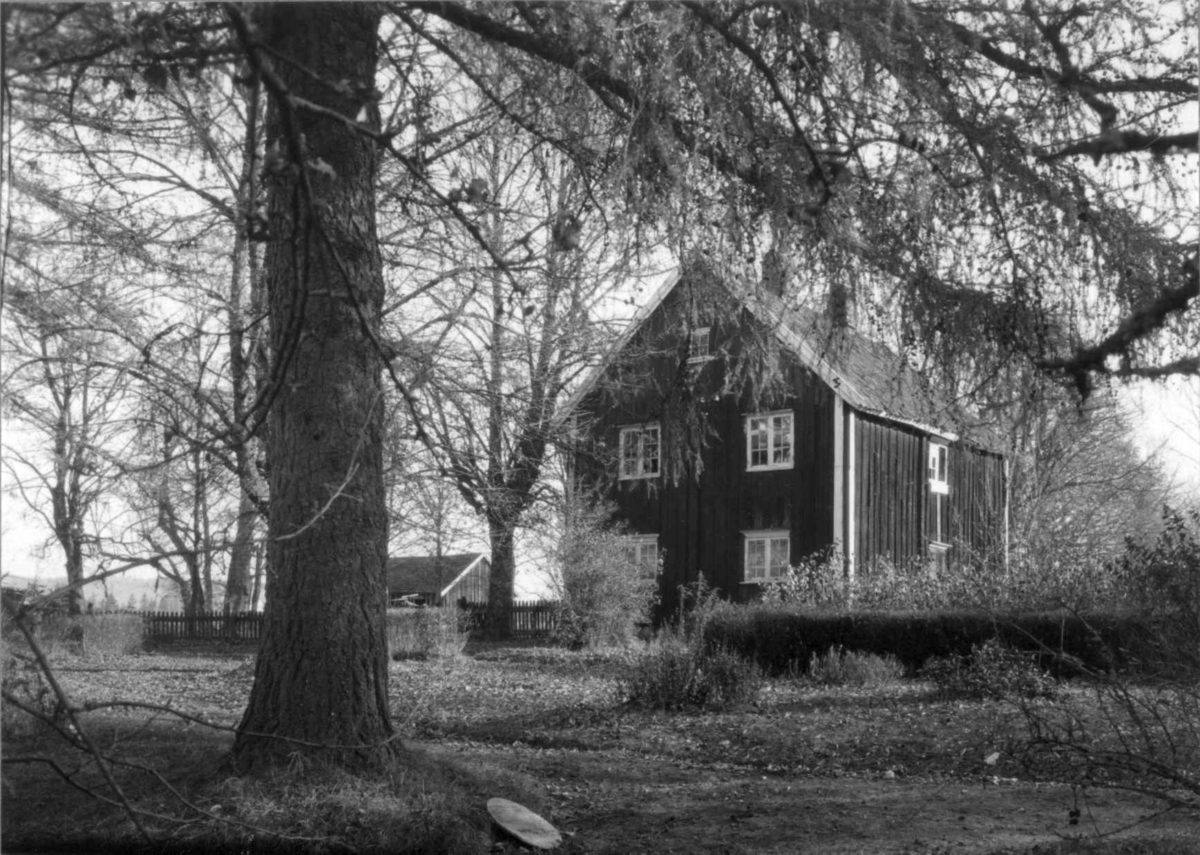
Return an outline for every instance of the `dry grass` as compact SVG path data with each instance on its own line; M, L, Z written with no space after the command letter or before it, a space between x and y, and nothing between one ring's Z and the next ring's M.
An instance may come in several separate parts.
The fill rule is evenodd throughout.
M807 671L807 678L817 684L829 686L882 687L897 683L904 676L904 667L895 656L881 656L852 650L848 651L837 645L823 654L813 653Z
M165 818L147 820L160 846L174 851L345 851L453 852L486 851L491 842L485 800L499 795L528 805L566 831L580 830L569 852L639 851L642 830L612 817L654 819L650 804L681 819L675 851L698 851L712 834L737 831L707 800L716 780L749 798L776 792L789 805L797 797L783 788L846 779L870 786L886 773L898 803L913 809L937 786L979 794L981 812L1027 804L1020 758L1009 748L1025 728L1019 710L994 701L941 700L927 683L903 678L865 686L785 679L767 681L753 706L684 715L615 704L615 688L639 660L634 650L582 651L472 643L466 656L401 660L391 663L392 716L406 739L418 739L388 773L363 776L325 769L296 767L257 777L235 777L221 767L231 734L146 715L89 714L86 727L113 757L157 769L193 807L187 807L148 772L121 766L121 782L140 807ZM86 849L119 846L132 852L138 838L120 813L71 789L42 765L10 764L15 756L43 755L75 774L76 783L105 792L91 762L45 730L4 741L7 790L2 828L6 846L48 844ZM249 689L253 671L247 661L139 656L97 667L90 663L59 675L80 700L109 697L119 683L121 694L204 710L211 719L234 724ZM1070 687L1073 703L1091 703L1086 687ZM706 825L687 837L681 826L686 816ZM1060 789L1052 807L1066 824ZM839 681L853 670L838 657ZM1100 848L1100 852L1158 851ZM1062 701L1038 700L1049 709Z
M387 613L387 633L389 654L394 660L411 659L454 659L461 656L468 642L469 632L464 614L453 606L428 608L407 608L389 609Z
M533 786L521 774L430 749L404 749L390 770L358 774L316 765L295 765L263 775L235 776L223 764L233 741L228 733L185 725L165 719L92 716L88 731L106 747L119 783L155 842L147 851L206 852L299 851L309 853L457 853L486 851L491 843L491 825L485 809L487 798L500 795L537 808L543 805ZM71 773L75 787L69 786L44 762L7 765L3 833L6 849L139 852L146 848L143 839L124 813L86 794L85 790L107 799L114 794L87 758L47 732L6 743L6 756L40 757Z

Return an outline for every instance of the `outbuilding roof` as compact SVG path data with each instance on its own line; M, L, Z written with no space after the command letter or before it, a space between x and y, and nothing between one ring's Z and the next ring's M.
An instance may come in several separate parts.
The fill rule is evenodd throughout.
M452 587L487 557L485 553L476 552L435 556L421 556L397 557L389 559L386 566L387 584L388 591L392 594L436 592L439 597L446 596Z

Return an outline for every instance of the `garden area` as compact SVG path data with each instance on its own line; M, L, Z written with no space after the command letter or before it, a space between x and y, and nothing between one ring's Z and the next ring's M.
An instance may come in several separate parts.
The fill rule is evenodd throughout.
M1200 684L1158 674L1088 672L1057 680L1029 653L995 641L973 647L969 657L932 660L916 671L894 657L829 646L782 670L743 657L727 642L748 622L780 621L778 606L735 607L708 601L680 629L661 631L655 639L571 650L545 642L488 643L469 639L453 610L412 610L389 614L390 700L400 762L378 775L354 775L297 763L269 775L241 776L225 764L254 676L254 646L213 643L141 648L128 616L82 618L83 633L41 628L43 655L73 714L63 709L55 689L10 636L5 677L5 806L2 828L6 851L144 851L487 852L522 851L521 845L492 826L484 805L497 796L532 808L560 830L563 852L1193 852L1199 838Z

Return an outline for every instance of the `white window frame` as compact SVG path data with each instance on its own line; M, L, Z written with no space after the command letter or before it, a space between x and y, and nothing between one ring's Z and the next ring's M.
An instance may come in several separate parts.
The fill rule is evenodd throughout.
M794 467L795 451L795 422L794 413L790 410L776 411L750 414L744 417L744 426L746 438L746 471L761 471L790 469ZM754 438L764 434L766 438L767 463L754 464ZM781 450L786 437L786 460L776 461L777 452ZM753 425L756 420L766 420L766 430L754 430ZM786 418L786 428L777 424L777 420Z
M622 538L623 544L626 549L632 552L632 563L647 576L656 576L658 571L658 536L654 534L645 534L643 535L627 535Z
M927 471L930 492L933 497L933 511L934 523L931 535L931 548L941 548L943 552L949 548L946 539L948 532L942 530L942 514L944 506L948 504L949 486L949 444L930 440L929 447Z
M706 326L693 329L688 334L689 338L688 345L688 364L707 362L713 358L711 351L711 327Z
M790 531L785 529L743 531L743 583L754 584L781 578L790 570ZM751 558L752 544L765 544L763 574L752 573ZM776 572L772 573L772 564L775 564ZM782 561L778 556L780 550L783 554Z
M619 480L633 480L658 478L661 470L662 449L660 424L655 422L624 426L619 429L618 455ZM644 438L653 433L654 457L647 457L645 453L647 444ZM630 442L637 442L636 456L627 454ZM635 464L632 468L626 466L630 460ZM648 465L652 460L653 466Z
M949 491L948 477L949 461L949 445L931 440L929 444L928 465L927 473L931 492L939 494L948 495Z

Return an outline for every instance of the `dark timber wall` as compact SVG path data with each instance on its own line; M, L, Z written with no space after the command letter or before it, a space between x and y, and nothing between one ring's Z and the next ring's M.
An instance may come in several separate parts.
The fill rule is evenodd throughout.
M854 455L853 500L844 509L853 516L856 572L867 573L882 559L902 565L928 560L930 497L927 468L929 436L921 430L841 406L831 388L786 351L770 351L771 333L744 311L697 308L678 288L649 317L576 411L583 440L575 459L575 478L610 499L632 533L657 535L663 570L660 588L663 615L672 615L679 605L679 588L702 578L732 600L746 600L758 594L757 586L743 582L744 531L780 529L790 532L792 564L842 539L843 513L833 507L848 495L835 434L854 422L854 434L844 436L841 453ZM964 553L997 546L1002 536L1004 485L1002 458L959 442L952 445L944 526L954 545L948 560L955 563ZM790 410L794 420L793 469L746 472L745 415ZM657 478L620 481L617 476L620 426L659 422L663 470ZM712 341L720 355L703 365L687 364L687 331L700 326L713 326ZM732 378L733 366L745 368L746 383Z
M963 443L957 443L952 450L952 462L957 461L961 465L950 465L950 530L956 553L955 558L960 561L1001 560L1004 549L1004 511L1006 504L1006 477L1003 456Z
M726 365L742 356L748 315L734 313L732 319L712 321L714 346L723 349L722 355L701 367L689 366L679 346L686 328L678 302L669 300L645 323L643 335L628 346L635 357L609 371L608 384L584 402L581 411L592 414L588 432L597 441L579 474L591 482L607 484L606 492L634 533L656 534L664 568L660 588L663 613L670 614L678 607L679 586L695 583L700 577L731 599L744 600L757 595L757 586L743 583L744 530L785 529L790 532L792 563L831 544L834 514L834 396L832 390L788 354L783 354L773 396L756 389L737 391L726 387ZM745 415L786 410L793 413L793 469L746 472ZM619 480L616 476L620 426L656 421L660 422L665 470L657 479ZM765 339L761 326L751 333Z
M923 520L927 491L927 438L918 431L858 414L855 441L856 565L857 572L868 572L879 559L905 565L914 560L924 560L926 549Z

